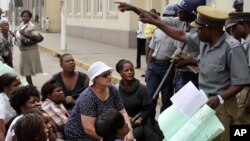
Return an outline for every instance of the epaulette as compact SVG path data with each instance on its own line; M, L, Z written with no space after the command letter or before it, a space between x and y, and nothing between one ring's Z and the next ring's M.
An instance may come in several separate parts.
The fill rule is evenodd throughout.
M231 36L228 36L225 40L228 44L230 48L240 47L239 46L241 45L239 41Z

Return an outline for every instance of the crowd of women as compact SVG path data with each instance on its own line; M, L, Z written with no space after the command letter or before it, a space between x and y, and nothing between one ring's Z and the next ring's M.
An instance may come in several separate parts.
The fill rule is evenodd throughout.
M41 94L34 85L22 86L19 78L16 74L6 73L0 76L0 85L1 90L0 99L1 104L0 111L0 140L13 141L13 140L22 141L45 141L49 139L50 141L57 140L86 141L97 140L110 141L116 139L133 141L135 139L139 141L153 140L162 140L163 136L157 125L157 123L150 114L151 108L151 100L144 85L143 85L134 77L135 73L133 64L128 60L119 60L116 66L116 70L122 77L121 81L115 87L111 82L111 76L113 69L102 62L96 62L89 67L87 75L89 79L88 85L76 100L72 109L66 110L64 104L65 100L65 96L61 85L53 78L44 83L41 89Z
M23 43L23 40L35 40L39 34L31 20L32 13L26 10L21 13L22 21L15 32L16 43L21 51L20 62L20 75L25 76L29 86L21 86L21 82L17 74L5 73L0 76L1 86L1 90L0 99L1 103L0 112L0 140L13 141L13 140L24 141L63 140L102 140L107 141L116 139L137 140L151 140L151 138L162 140L163 136L160 130L153 130L152 126L158 128L156 121L150 116L151 104L151 100L144 85L143 85L134 77L135 73L133 64L128 60L121 60L117 63L116 70L121 75L122 79L116 87L111 84L111 76L113 69L102 62L96 62L88 69L88 75L83 73L74 71L75 64L71 54L63 54L60 59L60 63L63 71L55 75L43 85L40 92L33 84L31 76L42 72L42 68L37 43L27 45ZM12 46L5 46L9 51L7 57L3 56L3 62L12 67ZM6 30L8 33L8 22L2 21L1 28L4 38ZM11 41L13 34L7 34ZM104 125L106 130L102 130ZM72 81L73 85L68 83Z
M87 74L75 71L75 64L72 55L66 53L60 56L60 64L62 71L54 75L51 79L44 83L40 91L34 86L31 76L43 72L39 54L38 46L40 34L33 23L31 22L32 14L28 9L21 12L22 22L12 34L9 30L9 22L5 19L0 19L1 34L0 47L1 47L0 54L3 63L13 67L12 60L12 42L13 36L21 53L20 58L20 75L26 77L28 84L27 86L22 86L19 76L13 73L5 73L0 75L0 141L52 141L59 140L82 141L101 140L105 141L122 140L133 141L162 140L163 136L154 118L151 114L152 107L151 104L151 99L148 94L146 87L135 78L135 69L132 63L128 60L123 59L119 61L116 66L116 70L122 78L119 83L115 86L111 83L112 68L102 62L95 62L90 67Z

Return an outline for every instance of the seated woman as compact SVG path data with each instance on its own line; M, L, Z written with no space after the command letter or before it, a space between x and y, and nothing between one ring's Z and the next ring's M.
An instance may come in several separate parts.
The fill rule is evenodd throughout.
M125 135L129 132L129 128L122 114L118 111L114 109L110 109L103 113L102 115L98 116L95 122L95 130L97 134L101 137L102 137L102 141L120 141L124 140Z
M14 131L16 136L17 141L47 141L48 137L48 130L46 126L45 127L45 122L42 116L39 115L34 113L30 113L25 115L19 119L17 121L14 127Z
M16 115L16 113L14 109L10 106L9 98L14 90L20 86L21 84L21 82L17 75L12 73L5 73L0 76L0 141L4 141L5 139L6 132L8 129L9 125L12 120Z
M42 116L45 122L45 125L48 130L48 140L46 141L64 141L60 139L58 139L56 138L56 134L53 132L55 131L51 123L51 119L49 115L48 116L47 112L42 109L38 108L40 109L36 108L32 108L28 113L28 114L30 113L34 113L39 115Z
M18 88L14 91L13 91L11 96L9 100L11 107L15 110L18 115L12 122L6 136L5 141L16 141L15 134L13 130L13 127L17 120L27 113L30 110L34 108L38 108L39 109L41 108L40 99L40 93L36 87L35 86L27 85L29 86L25 86Z
M48 81L44 83L41 89L42 99L43 103L42 104L42 109L46 111L50 117L51 118L51 122L55 129L55 132L58 139L65 139L64 132L64 127L66 122L67 122L69 114L68 113L63 104L62 104L65 99L64 94L62 90L60 85L56 82L56 80L52 78Z
M125 108L132 120L132 124L134 129L134 135L137 141L151 141L152 139L156 141L161 140L163 140L163 136L160 131L159 129L158 132L151 129L153 126L157 127L157 124L155 124L155 121L150 114L152 110L152 102L145 85L141 84L138 79L134 78L135 73L134 68L132 62L128 60L122 59L116 65L116 69L122 78L119 83L117 87L119 92L121 95Z
M53 77L61 86L65 96L65 102L63 103L66 109L70 112L74 106L75 105L75 101L79 96L79 95L88 85L89 79L87 75L85 73L78 71L75 70L75 62L73 57L71 54L65 53L60 56L60 65L62 69L62 71L53 75Z
M125 120L131 130L131 124L127 113L124 107L120 96L117 90L111 83L111 73L113 69L108 66L102 62L97 62L92 64L88 70L88 75L90 79L89 83L89 87L86 88L80 95L72 111L68 121L65 126L65 132L67 140L78 141L84 141L101 140L101 137L96 134L94 125L97 117L102 114L109 109L115 109L119 111L124 116ZM133 141L133 135L130 131L126 136L127 141Z

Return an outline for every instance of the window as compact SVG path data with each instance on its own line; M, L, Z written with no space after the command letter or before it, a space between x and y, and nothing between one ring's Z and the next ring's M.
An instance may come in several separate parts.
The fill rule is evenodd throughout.
M213 0L206 0L206 5L210 6L215 7L215 1Z
M72 14L72 2L74 1L70 0L67 0L67 7L66 5L67 9L67 13L70 17Z
M74 3L75 15L80 16L81 10L81 0L74 0Z
M102 10L103 6L102 8L103 4L103 1L101 0L97 0L97 6L96 4L97 8L96 11L98 15L101 14L102 14Z
M86 15L90 15L91 11L91 0L84 0L84 4L82 5L84 5L83 10L83 14Z
M117 13L117 4L114 3L114 0L108 0L108 14L111 15L116 15Z

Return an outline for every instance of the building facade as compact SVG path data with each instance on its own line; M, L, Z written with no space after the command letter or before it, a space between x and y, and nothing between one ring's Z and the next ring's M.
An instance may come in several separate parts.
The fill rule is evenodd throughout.
M117 10L117 5L113 1L115 0L67 0L67 31L68 35L95 41L116 46L123 47L136 47L136 36L135 32L137 29L137 24L138 16L132 12L128 12L122 13ZM153 8L162 13L165 5L169 3L175 3L179 0L126 0L126 2L144 9L149 10ZM233 10L232 6L233 4L233 0L207 0L207 4L216 7L223 9L229 12Z
M117 10L117 4L114 3L114 0L67 0L67 31L68 35L95 41L116 46L123 47L136 47L136 36L135 32L137 28L137 24L138 16L131 12L121 13ZM161 13L161 10L166 3L166 0L127 0L126 2L137 6L147 10L154 8Z
M130 48L136 47L136 35L138 16L132 12L128 12L122 13L117 10L117 4L114 3L114 0L23 0L23 7L18 8L14 8L16 15L16 21L20 21L20 13L23 9L27 9L33 12L33 16L34 15L38 14L41 22L47 15L51 21L49 32L61 32L61 8L63 2L66 6L66 9L64 13L66 15L67 35L82 38L116 46ZM126 0L126 2L146 10L149 10L153 8L162 13L163 10L166 4L171 3L177 3L179 0ZM230 12L234 10L232 7L234 0L207 0L207 5L220 8ZM250 11L250 0L244 0L244 11ZM11 12L11 6L15 0L11 0L10 7ZM42 28L43 23L39 24ZM12 17L11 13L9 17Z

